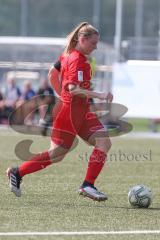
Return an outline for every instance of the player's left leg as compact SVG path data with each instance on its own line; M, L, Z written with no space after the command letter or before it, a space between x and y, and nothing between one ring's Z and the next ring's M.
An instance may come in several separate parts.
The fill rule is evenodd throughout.
M107 196L96 189L94 185L95 181L99 175L103 167L106 160L108 151L111 147L111 142L109 137L108 136L107 132L96 116L92 116L92 118L86 119L85 123L79 133L80 137L81 137L86 141L93 146L94 146L94 148L91 155L89 159L88 166L85 178L83 183L79 190L79 193L84 196L86 196L95 200L99 201L103 201L107 200Z
M67 153L69 149L65 148L62 147L56 144L52 143L50 149L44 152L38 154L33 157L27 161L23 162L20 166L16 167L11 167L7 169L7 174L9 178L9 184L11 192L12 192L18 197L22 196L21 195L21 190L20 186L22 179L24 176L41 170L54 163L61 161Z
M61 161L68 152L71 147L76 135L75 131L72 127L71 123L70 118L66 118L68 117L68 106L63 106L62 110L61 111L53 124L53 130L51 135L51 139L52 143L50 149L44 152L37 154L31 158L27 161L22 163L21 165L16 168L11 167L7 170L7 174L9 178L10 188L13 193L15 193L15 195L19 197L21 196L21 192L20 185L22 178L23 177L28 174L35 173L33 172L39 171L54 163ZM65 125L64 122L64 118L60 116L66 116L65 121ZM63 113L65 112L66 114Z

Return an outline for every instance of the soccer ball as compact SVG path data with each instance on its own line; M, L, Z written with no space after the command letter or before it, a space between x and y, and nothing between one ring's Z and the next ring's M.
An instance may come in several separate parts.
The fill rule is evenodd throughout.
M132 187L129 192L128 195L128 200L131 205L135 207L144 208L148 208L150 205L152 201L152 193L150 189L150 188L147 187L143 185L137 185L133 187Z

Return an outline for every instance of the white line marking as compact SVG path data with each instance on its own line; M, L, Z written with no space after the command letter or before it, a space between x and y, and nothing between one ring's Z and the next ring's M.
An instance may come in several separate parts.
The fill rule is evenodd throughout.
M160 230L137 230L133 231L89 231L71 232L0 232L0 236L45 236L49 235L54 236L68 236L85 235L133 235L150 234L160 234Z

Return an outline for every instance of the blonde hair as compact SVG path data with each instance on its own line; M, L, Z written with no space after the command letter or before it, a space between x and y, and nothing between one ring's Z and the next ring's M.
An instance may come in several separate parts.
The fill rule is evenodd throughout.
M67 36L67 40L68 40L67 44L64 50L64 54L69 54L71 50L75 48L77 44L78 40L81 35L87 38L89 38L94 34L100 35L99 34L98 30L91 25L87 22L83 22L81 23Z

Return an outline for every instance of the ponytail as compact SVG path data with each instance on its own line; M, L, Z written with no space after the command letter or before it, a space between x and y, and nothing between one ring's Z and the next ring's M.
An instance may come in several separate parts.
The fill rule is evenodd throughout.
M89 38L92 34L96 34L99 35L99 34L98 30L91 25L87 22L83 22L81 23L67 36L67 40L68 40L67 44L64 50L64 54L69 54L71 50L75 48L77 44L79 36L82 35L87 38Z

